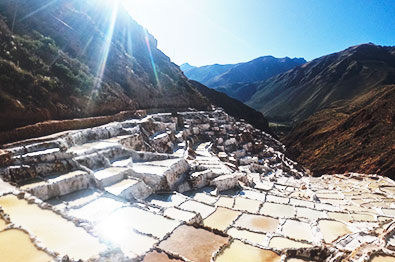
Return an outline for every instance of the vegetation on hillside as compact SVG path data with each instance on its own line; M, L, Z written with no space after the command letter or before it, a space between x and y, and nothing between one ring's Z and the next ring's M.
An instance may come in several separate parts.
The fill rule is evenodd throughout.
M376 88L361 96L355 98L344 105L331 107L318 112L297 126L284 141L287 147L289 154L312 171L316 176L328 173L343 173L349 171L365 173L377 173L395 179L395 85L388 85Z

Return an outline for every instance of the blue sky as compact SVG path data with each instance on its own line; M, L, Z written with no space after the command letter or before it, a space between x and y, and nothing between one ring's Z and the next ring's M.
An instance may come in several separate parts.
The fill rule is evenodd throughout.
M246 61L265 55L272 55L278 57L303 57L307 60L338 51L357 44L371 42L381 45L395 45L395 0L243 0L123 0L135 20L148 29L158 40L158 47L176 63L180 65L185 62L198 66L217 63L234 63Z

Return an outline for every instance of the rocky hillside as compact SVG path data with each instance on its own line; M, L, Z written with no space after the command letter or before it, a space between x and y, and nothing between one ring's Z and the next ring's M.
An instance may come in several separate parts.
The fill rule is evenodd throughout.
M384 84L391 84L395 83L395 47L387 47L377 46L373 44L364 44L357 46L351 47L343 51L318 58L312 61L294 69L257 84L256 88L256 92L247 104L261 112L270 119L281 120L290 123L303 121L313 114L327 107L336 102L341 104L348 100L358 97L375 88Z
M209 102L190 85L178 66L172 63L168 57L158 50L156 40L139 25L121 8L115 10L114 5L106 6L106 1L75 1L23 0L17 1L5 0L0 3L0 130L5 130L50 119L62 119L113 114L125 110L152 108L184 108L188 107L207 108Z
M377 173L395 179L395 85L389 85L374 89L363 95L353 99L343 106L334 106L316 113L297 126L285 140L289 153L296 159L312 170L314 174L320 175L327 173L342 173L348 171L356 171L366 173Z
M222 65L218 65L218 64L200 67L193 67L188 64L181 65L181 69L184 71L185 75L191 79L198 81L211 88L213 88L241 101L246 101L255 93L256 89L252 88L251 82L262 81L267 79L273 76L287 71L305 63L306 61L302 58L297 58L291 59L287 57L285 58L277 58L270 56L264 56L245 63Z
M260 83L257 87L257 92L247 104L264 113L270 120L294 126L284 141L291 155L317 175L328 173L342 173L348 171L367 173L376 173L393 177L395 173L394 158L394 143L395 139L394 122L395 94L394 90L395 78L395 48L378 46L371 44L365 44L351 47L343 51L316 59L304 65Z

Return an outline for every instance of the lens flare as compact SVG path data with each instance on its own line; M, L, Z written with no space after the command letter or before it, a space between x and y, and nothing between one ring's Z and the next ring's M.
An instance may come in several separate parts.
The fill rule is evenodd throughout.
M154 59L152 53L149 40L148 33L146 29L144 29L145 39L146 44L150 59L154 74L156 82L157 85L160 86L160 84L157 71L156 68Z
M23 17L19 20L20 22L25 20L30 17L40 12L41 11L45 10L45 9L53 4L59 0L54 0L50 2L48 2L48 3L44 5L32 12Z
M101 50L100 55L97 71L95 75L96 77L92 88L90 94L88 102L86 108L86 112L92 104L93 95L95 91L100 88L104 74L109 54L111 47L113 35L118 13L119 5L119 1L111 1L113 2L106 1L104 8L110 6L111 8L110 22L108 26L104 38L105 36L104 44ZM87 48L91 40L90 40L84 50Z
M95 88L98 88L103 77L104 72L106 65L112 42L113 32L114 34L114 29L117 17L119 5L119 1L115 1L112 7L111 17L109 26L105 35L105 40L101 54L103 55L100 59L100 63L96 75L98 79L97 84L96 82Z

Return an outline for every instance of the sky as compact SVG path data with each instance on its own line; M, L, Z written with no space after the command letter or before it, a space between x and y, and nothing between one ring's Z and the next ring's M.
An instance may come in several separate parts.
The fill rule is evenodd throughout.
M178 65L187 62L192 65L199 66L218 63L220 64L245 62L260 56L269 55L277 57L303 57L308 61L321 56L342 50L350 46L370 42L380 45L395 45L395 0L216 0L123 0L124 5L135 20L149 31L158 41L158 47Z

